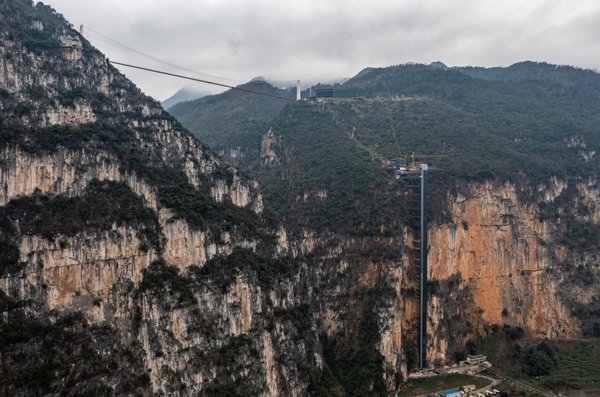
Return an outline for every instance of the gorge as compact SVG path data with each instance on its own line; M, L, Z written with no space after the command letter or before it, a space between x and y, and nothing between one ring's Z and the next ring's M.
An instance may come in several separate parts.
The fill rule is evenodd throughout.
M429 252L428 363L440 365L467 351L467 344L490 333L492 325L520 327L532 338L569 339L600 337L600 219L598 174L600 78L595 72L544 64L524 63L497 69L464 68L442 69L419 64L370 69L334 87L335 99L283 103L232 91L175 105L168 112L144 94L51 7L22 0L11 0L0 3L0 309L0 395L127 395L224 396L385 395L402 385L416 365L417 273L408 256L416 236L401 196L406 187L388 166L390 157L415 152L431 156ZM247 84L288 97L294 93L256 80Z

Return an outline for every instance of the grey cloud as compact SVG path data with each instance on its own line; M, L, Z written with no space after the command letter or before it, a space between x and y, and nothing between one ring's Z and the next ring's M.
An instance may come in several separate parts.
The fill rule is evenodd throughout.
M598 49L600 4L593 0L556 1L550 0L503 0L399 0L395 1L375 0L297 0L293 1L265 0L248 1L244 0L127 0L47 0L76 25L81 23L91 26L108 36L155 56L192 69L244 81L258 75L277 80L327 80L352 76L366 66L383 66L411 61L428 63L437 59L451 65L505 65L528 59L595 68L600 64L600 53ZM166 97L187 83L141 72L125 71L141 88L157 98ZM90 36L91 40L112 58L160 67L164 66L115 48Z

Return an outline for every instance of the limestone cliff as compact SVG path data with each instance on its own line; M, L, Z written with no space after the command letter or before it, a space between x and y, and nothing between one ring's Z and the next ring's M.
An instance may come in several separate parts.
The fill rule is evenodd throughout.
M592 311L592 302L598 299L600 292L595 282L600 274L597 248L569 238L578 226L585 229L587 221L596 228L598 212L597 182L565 181L553 180L538 189L538 200L533 201L524 196L514 184L483 183L465 186L458 195L449 197L451 205L451 223L433 226L429 235L429 266L433 297L429 315L431 331L430 348L430 359L434 359L436 354L444 358L476 333L484 333L484 324L506 324L522 327L534 337L547 338L571 338L589 335L594 317L582 313L579 307L588 305ZM573 215L574 208L587 202L586 215ZM453 288L441 290L439 282L454 279ZM467 305L457 304L456 299L460 294L465 295ZM575 191L567 201L562 199L569 190ZM470 327L464 327L465 321L470 321ZM590 279L582 283L582 277Z
M281 314L299 305L291 291L303 287L281 279L270 268L299 269L303 263L276 253L276 226L264 213L259 185L223 162L187 132L152 99L145 96L54 11L43 5L32 6L29 1L11 0L0 4L0 199L0 277L2 332L12 336L3 341L0 371L3 379L0 394L21 395L56 393L192 395L215 393L248 393L254 395L304 395L308 386L307 368L318 368L319 354L312 337L298 334L298 326ZM57 350L46 350L46 335L76 335L96 353L73 351L74 368L60 358L60 349L73 350L66 337ZM16 364L25 350L36 351L31 360Z
M415 246L415 228L402 200L406 189L385 165L376 147L370 146L385 134L379 130L357 142L356 127L348 126L349 120L363 126L363 135L369 123L382 122L374 110L390 106L387 101L370 99L371 103L361 104L353 120L349 115L359 101L336 99L329 102L296 104L281 114L265 132L258 174L266 186L268 199L288 220L288 241L299 239L312 258L312 266L323 269L337 268L340 273L318 288L330 291L318 299L328 302L340 302L332 309L315 311L323 333L336 340L335 354L324 354L325 366L335 368L341 360L347 369L350 364L342 359L362 351L373 358L381 357L383 370L375 376L384 378L387 389L393 389L416 365L416 330L418 326L418 270L411 247ZM432 220L429 233L429 271L427 287L429 296L429 334L428 361L431 365L454 361L455 353L464 353L466 342L485 335L494 324L521 327L534 338L574 338L593 335L600 326L597 309L600 299L597 243L599 236L597 179L574 175L569 178L552 177L531 179L524 175L513 176L510 183L499 177L471 183L465 178L445 178L438 176L446 170L437 167L432 173L430 197ZM295 236L290 232L299 228L303 231Z
M370 118L391 110L411 113L410 105L439 109L440 103L423 96L404 98L291 104L269 129L267 119L252 128L252 154L260 153L256 175L273 183L264 187L272 201L265 206L259 184L225 163L116 70L109 62L50 8L23 0L10 0L0 5L0 246L1 376L0 394L137 395L231 395L296 396L344 393L365 396L387 395L416 366L417 272L410 248L416 244L411 221L401 203L404 186L385 165L379 149L361 138L383 125ZM487 182L441 181L431 198L444 207L431 226L429 238L429 362L450 360L467 342L494 324L520 326L536 337L574 337L593 334L598 327L600 270L596 242L600 236L597 178L573 177L521 183ZM239 138L235 120L227 120L227 127ZM269 107L269 118L283 106ZM281 226L272 210L286 220ZM242 138L233 147L245 146Z

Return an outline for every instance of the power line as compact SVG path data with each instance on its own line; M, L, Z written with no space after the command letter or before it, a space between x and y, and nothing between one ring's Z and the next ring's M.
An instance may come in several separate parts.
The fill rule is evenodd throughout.
M138 54L155 61L175 68L181 70L192 73L202 76L206 76L212 78L240 83L244 83L245 81L217 76L199 72L180 66L145 53L109 37L99 32L92 28L87 25L83 25L87 31L89 31L96 35L101 39L106 42L114 44L134 53Z
M254 94L259 95L271 97L290 102L292 102L292 99L277 95L248 89L210 81L172 73L158 70L114 61L109 61L113 64L146 71L169 76L185 79L189 80L218 86L236 90Z
M491 372L515 384L524 388L532 390L542 395L547 396L553 397L556 395L552 392L546 391L538 387L535 387L526 383L517 380L510 377L499 370L495 368L486 368Z

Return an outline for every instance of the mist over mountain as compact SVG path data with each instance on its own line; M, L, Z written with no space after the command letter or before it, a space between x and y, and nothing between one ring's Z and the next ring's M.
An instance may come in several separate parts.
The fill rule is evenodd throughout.
M194 87L183 87L174 94L160 103L164 109L168 109L173 106L180 102L188 101L200 98L205 96L210 95L210 92Z
M464 384L490 385L490 378L525 380L544 395L597 386L600 374L600 75L593 71L529 61L498 68L448 67L440 62L365 68L348 80L317 85L332 89L333 97L309 98L307 86L297 102L295 86L280 88L260 77L223 93L175 103L170 109L142 93L54 9L25 0L0 2L0 366L0 395L347 396L421 395ZM414 380L421 367L463 372ZM477 353L486 354L491 364L463 365ZM493 385L508 393L519 393L518 387L508 381ZM173 100L191 93L182 89Z

